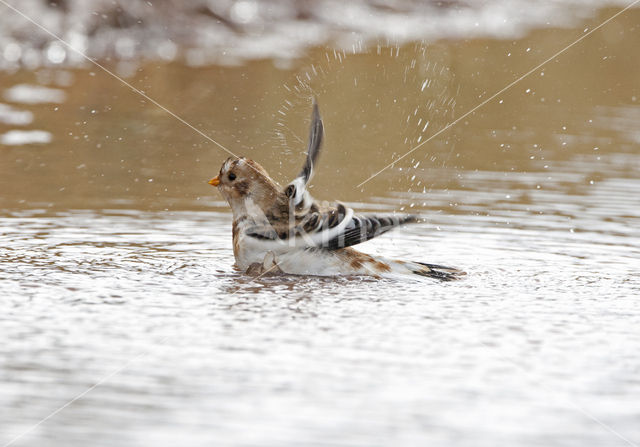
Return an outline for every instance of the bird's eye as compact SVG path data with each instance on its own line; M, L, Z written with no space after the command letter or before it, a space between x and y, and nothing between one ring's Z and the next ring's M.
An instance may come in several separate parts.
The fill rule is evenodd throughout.
M236 175L233 173L229 173L228 175L228 179L231 181L235 180L236 179Z

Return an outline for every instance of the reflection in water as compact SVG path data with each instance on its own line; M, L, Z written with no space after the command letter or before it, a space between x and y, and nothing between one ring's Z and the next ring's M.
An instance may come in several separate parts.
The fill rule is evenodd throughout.
M27 125L31 123L33 119L33 115L31 112L17 109L5 104L0 103L0 122L7 125Z
M328 136L311 192L320 199L343 198L359 209L420 212L428 222L363 244L363 252L456 265L469 273L464 281L442 284L417 279L399 281L352 278L248 278L233 270L229 209L206 183L227 155L97 70L46 70L0 74L4 105L0 105L0 134L47 131L52 140L39 145L0 144L0 334L1 441L6 442L111 372L136 359L123 370L20 440L16 445L302 445L613 445L621 440L589 415L633 442L640 442L639 328L640 259L640 204L638 111L640 59L636 50L639 11L633 10L617 22L617 28L594 35L358 191L358 183L558 49L593 23L571 30L541 30L516 41L475 40L375 48L358 55L319 48L290 68L276 68L271 61L255 61L242 66L190 68L150 63L133 72L128 81L234 151L255 158L284 183L301 164L311 92L319 96ZM15 88L27 84L65 93L63 103L18 101Z
M46 144L51 142L53 136L49 132L38 130L12 130L0 135L0 144L8 146L31 144Z
M11 87L4 92L4 98L8 101L15 103L28 104L53 103L63 103L67 97L63 90L33 85L24 84L20 84Z

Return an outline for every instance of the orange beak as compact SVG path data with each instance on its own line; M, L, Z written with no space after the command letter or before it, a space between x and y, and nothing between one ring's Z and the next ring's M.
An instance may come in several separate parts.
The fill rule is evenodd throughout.
M208 183L213 186L217 187L220 183L220 179L219 176L215 176L217 177L211 179Z

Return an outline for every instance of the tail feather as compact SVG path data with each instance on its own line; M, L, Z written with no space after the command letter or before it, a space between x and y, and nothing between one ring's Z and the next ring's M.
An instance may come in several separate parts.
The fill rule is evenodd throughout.
M449 281L461 279L466 273L458 269L435 264L431 264L419 262L412 263L416 268L412 270L413 273L422 276L429 277L443 281Z

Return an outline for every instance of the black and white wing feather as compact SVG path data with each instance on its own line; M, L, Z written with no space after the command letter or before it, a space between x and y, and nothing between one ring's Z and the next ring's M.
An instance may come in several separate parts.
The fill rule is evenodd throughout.
M413 215L397 216L377 216L373 215L365 216L354 215L353 210L339 203L337 206L326 211L308 213L294 226L283 226L276 223L272 225L256 225L247 229L246 235L256 240L260 240L266 243L270 241L277 244L286 244L291 247L321 248L332 250L353 246L371 239L389 231L401 225L421 221L418 217Z
M323 140L324 129L317 102L314 99L311 120L309 139L305 163L300 173L285 189L285 193L292 202L296 209L307 209L313 201L308 192L306 186L313 174L313 170L317 160Z
M399 226L405 224L419 222L419 218L413 215L399 216L377 216L373 215L367 216L359 216L355 215L352 219L350 223L346 225L345 230L338 236L329 240L325 248L330 249L337 249L347 247L361 243L374 238Z

